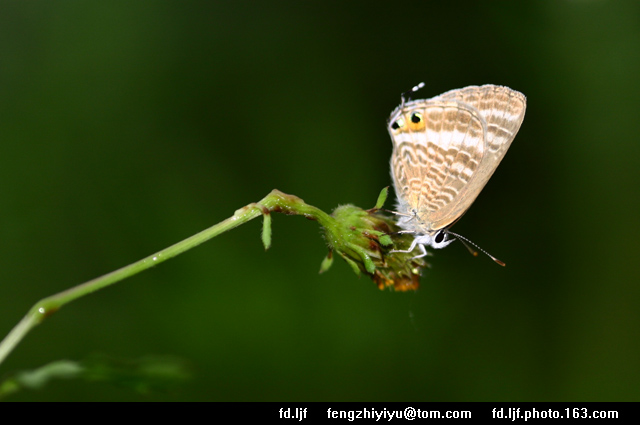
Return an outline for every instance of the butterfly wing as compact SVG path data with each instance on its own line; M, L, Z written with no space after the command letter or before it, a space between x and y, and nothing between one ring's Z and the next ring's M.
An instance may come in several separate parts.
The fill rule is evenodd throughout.
M432 99L409 102L392 113L388 127L394 143L392 159L392 173L399 200L400 211L408 213L416 212L417 218L412 230L423 233L431 233L449 226L462 216L475 200L501 161L514 138L523 120L527 99L519 92L500 86L487 85L479 87L475 86L450 91Z
M484 121L476 109L457 100L425 100L410 102L394 112L391 117L389 129L394 145L391 163L394 183L398 195L400 212L417 215L416 220L406 222L412 230L421 233L430 233L455 221L464 211L456 216L451 216L452 210L450 206L460 204L461 195L477 171L484 155L486 127ZM450 219L450 223L442 224L437 222L441 216Z
M472 86L447 92L433 99L456 100L476 108L486 123L487 129L486 147L492 162L496 162L495 167L501 161L519 129L523 121L526 108L526 97L521 93L504 86L486 85L482 86Z
M443 228L453 223L447 218L453 216L459 218L470 207L495 171L514 139L523 121L526 108L526 97L521 93L507 87L490 85L472 86L447 92L437 97L436 99L456 100L472 107L477 110L485 122L486 130L484 154L478 168L463 190L459 192L457 199L439 211L431 217L434 228Z

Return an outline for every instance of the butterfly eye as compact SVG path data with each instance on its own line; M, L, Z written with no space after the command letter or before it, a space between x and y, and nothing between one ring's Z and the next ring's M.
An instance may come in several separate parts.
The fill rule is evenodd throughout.
M411 116L411 122L416 124L421 122L423 121L423 117L421 113L417 112L414 112Z
M435 242L439 244L440 243L442 243L445 239L445 232L441 231L442 232L438 232L435 237Z
M400 118L391 124L391 128L394 130L396 130L402 127L404 127L404 120L401 118Z

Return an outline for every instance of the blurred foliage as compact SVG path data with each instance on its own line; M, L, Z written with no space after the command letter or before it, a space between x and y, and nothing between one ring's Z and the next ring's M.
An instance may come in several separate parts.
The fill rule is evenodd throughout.
M326 211L345 203L368 207L381 187L388 185L391 144L384 124L404 91L425 80L424 97L467 85L491 83L509 86L528 95L527 117L508 154L477 201L454 229L507 263L502 269L485 257L471 258L460 243L435 253L416 293L383 292L338 260L330 273L318 275L318 262L326 253L316 223L274 215L272 247L266 254L260 242L260 225L248 224L138 276L67 306L28 336L2 366L1 375L99 351L121 359L164 354L189 359L199 373L177 393L150 393L144 400L506 400L638 400L640 375L640 296L638 254L640 202L640 121L636 118L640 88L640 3L633 1L542 1L510 2L326 2L68 1L0 2L0 221L1 259L0 334L5 335L36 300L135 261L214 224L278 187ZM80 380L57 380L40 391L21 391L10 400L141 400L139 393L116 386L88 384Z
M104 355L95 354L80 362L65 360L55 361L34 370L18 372L0 383L0 399L4 398L21 390L42 390L51 380L66 379L81 379L87 382L109 383L117 386L131 389L138 393L147 395L154 392L161 392L174 391L182 384L190 378L191 373L186 366L184 361L169 357L148 357L135 360L114 359Z

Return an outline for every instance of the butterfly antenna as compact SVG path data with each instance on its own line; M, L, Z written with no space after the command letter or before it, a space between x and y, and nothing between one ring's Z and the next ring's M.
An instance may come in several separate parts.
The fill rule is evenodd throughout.
M469 244L476 248L485 254L498 264L502 266L506 266L506 264L489 253L468 239L450 231L446 233L448 233L458 238L469 251L472 255L477 256L479 253L469 246Z
M410 100L410 95L415 92L419 90L425 86L425 82L421 82L408 91L401 94L401 108L404 107L405 101L406 100Z

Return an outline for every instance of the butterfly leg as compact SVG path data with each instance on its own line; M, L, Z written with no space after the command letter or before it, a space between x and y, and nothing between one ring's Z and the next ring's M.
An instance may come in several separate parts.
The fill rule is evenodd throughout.
M421 249L422 253L421 255L415 256L411 258L412 260L415 259L424 257L428 255L428 253L425 248L423 244L418 244L419 248Z
M380 209L380 211L388 212L389 213L400 216L407 217L413 217L415 216L415 212L414 214L403 213L391 210L384 209Z
M414 239L409 249L405 250L393 250L389 252L392 253L408 253L412 252L415 248L416 245L418 244L417 239ZM424 250L424 246L420 245L423 250ZM397 232L399 233L403 233L402 230L401 232ZM404 232L407 233L412 233L410 232ZM423 254L426 255L426 254L427 253Z
M416 245L420 248L422 254L412 257L411 260L424 257L428 255L429 255L423 243L420 243L418 238L415 238L412 242L411 246L406 250L393 250L389 252L392 253L409 253L413 251L415 249ZM409 233L414 233L412 232L406 232Z

